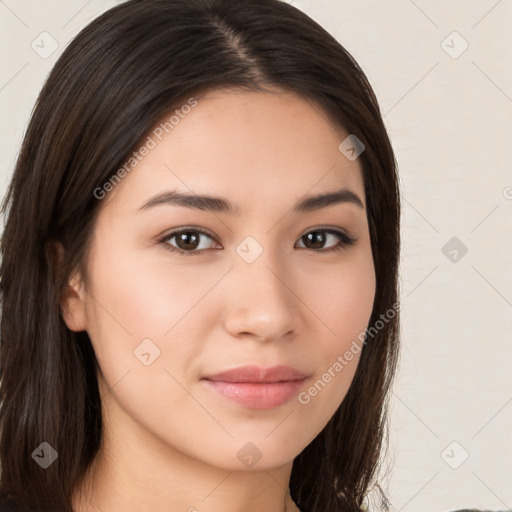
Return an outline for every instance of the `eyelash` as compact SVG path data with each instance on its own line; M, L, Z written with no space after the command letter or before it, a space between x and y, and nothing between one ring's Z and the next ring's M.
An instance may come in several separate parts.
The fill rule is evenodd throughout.
M207 232L199 228L186 228L171 232L158 240L159 243L164 243L167 249L180 255L191 256L197 255L203 253L207 249L188 251L172 246L168 243L171 239L182 233L192 232L207 236L216 242L216 240ZM329 228L317 228L303 234L299 239L311 233L319 233L317 232L333 234L339 238L340 242L332 248L321 250L309 249L315 252L319 252L328 253L342 250L354 245L357 240L340 231Z

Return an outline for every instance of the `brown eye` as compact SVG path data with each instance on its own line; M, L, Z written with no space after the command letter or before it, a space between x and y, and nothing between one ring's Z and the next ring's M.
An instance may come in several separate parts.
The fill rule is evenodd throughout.
M318 230L311 231L302 236L300 239L304 244L306 249L312 249L321 252L328 252L342 249L350 246L354 244L356 240L352 238L340 231L329 229L316 229ZM335 245L326 249L323 249L326 243L334 238L338 238L338 243Z
M209 234L202 230L195 228L193 229L184 229L177 231L175 231L164 237L161 241L162 243L166 243L168 248L173 251L176 251L181 254L188 255L200 254L209 247L207 242L204 248L203 238L213 239ZM170 241L176 238L175 245Z

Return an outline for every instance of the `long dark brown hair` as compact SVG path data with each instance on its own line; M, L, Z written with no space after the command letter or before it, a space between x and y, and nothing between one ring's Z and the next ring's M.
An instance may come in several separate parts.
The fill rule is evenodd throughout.
M400 208L396 162L376 98L366 76L348 52L327 32L299 9L278 0L130 0L107 11L83 29L68 46L53 68L37 100L1 211L6 217L1 243L0 461L1 465L0 497L9 497L34 510L72 511L71 497L99 449L102 432L102 413L97 378L98 364L87 332L70 332L62 318L58 300L73 270L79 268L84 275L88 247L100 203L94 191L108 181L165 113L182 104L183 99L218 87L258 91L275 85L319 104L337 125L360 139L366 148L359 157L363 172L370 235L376 275L376 292L370 325L382 324L375 334L365 340L358 367L346 397L324 429L294 460L290 485L291 496L304 512L358 511L368 491L376 489L385 505L388 501L377 479L387 441L388 399L398 360L399 314L382 322L382 315L394 308L396 313ZM45 441L57 451L58 459L46 469L35 463L32 453ZM54 240L65 247L65 261L55 267Z

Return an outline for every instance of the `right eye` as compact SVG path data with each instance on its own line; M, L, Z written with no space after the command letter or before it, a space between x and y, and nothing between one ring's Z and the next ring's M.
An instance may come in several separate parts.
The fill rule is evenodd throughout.
M159 241L166 244L166 248L174 252L178 252L180 254L189 256L202 253L209 248L203 246L206 244L202 243L201 238L206 237L213 241L213 238L204 230L196 228L186 228L184 229L176 230L166 235L161 239ZM174 239L176 239L176 246L169 242Z

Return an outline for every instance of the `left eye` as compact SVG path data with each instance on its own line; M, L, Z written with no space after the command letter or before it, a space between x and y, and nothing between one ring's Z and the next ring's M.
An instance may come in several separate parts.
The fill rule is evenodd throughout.
M315 245L319 244L323 246L330 236L331 237L338 240L338 244L330 247L330 248L321 250L320 252L329 252L343 249L353 245L357 241L353 238L352 238L343 232L331 229L316 229L305 234L300 237L300 240L306 239L308 243Z
M208 248L208 244L202 244L200 238L205 237L213 241L213 237L203 230L197 228L191 229L191 228L172 232L159 241L165 243L167 248L172 251L184 255L194 255L203 253ZM331 229L324 229L321 228L307 232L298 239L314 246L312 247L300 247L302 248L311 249L317 252L329 252L343 249L353 245L357 241L343 232ZM338 239L338 243L326 249L323 247L330 238ZM171 243L172 239L176 239L177 247Z

